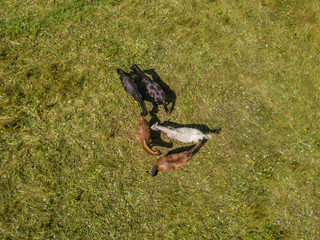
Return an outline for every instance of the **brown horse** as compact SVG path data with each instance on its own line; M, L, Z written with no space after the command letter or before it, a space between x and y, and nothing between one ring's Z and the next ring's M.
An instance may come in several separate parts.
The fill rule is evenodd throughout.
M150 137L150 131L148 122L146 121L142 115L140 115L140 119L138 127L138 136L139 140L142 145L143 149L148 153L152 155L160 155L161 153L160 151L156 149L155 151L152 150L149 145Z
M202 146L204 144L202 140L200 140L195 147L188 151L184 151L184 152L167 155L160 158L156 161L156 165L153 167L152 172L152 176L156 176L159 170L160 171L164 172L170 170L175 170L181 167L191 160L197 150L199 150Z

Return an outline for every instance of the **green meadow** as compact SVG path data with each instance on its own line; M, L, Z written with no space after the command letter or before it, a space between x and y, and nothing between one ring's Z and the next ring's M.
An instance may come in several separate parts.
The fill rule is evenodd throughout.
M161 0L157 1L117 0L0 0L0 239L259 239L320 239L320 2L315 0L230 0ZM172 113L166 113L162 107L146 117L147 121L181 125L198 126L211 131L212 137L186 165L176 171L162 172L151 178L151 170L158 157L149 155L142 149L137 137L140 107L123 89L116 68L132 73L130 66L135 63L143 69L150 77L163 84L169 92L169 108L174 107ZM191 146L171 139L165 135L153 134L154 148L158 148L164 153ZM154 105L146 100L147 107L150 112ZM132 74L138 83L140 78Z

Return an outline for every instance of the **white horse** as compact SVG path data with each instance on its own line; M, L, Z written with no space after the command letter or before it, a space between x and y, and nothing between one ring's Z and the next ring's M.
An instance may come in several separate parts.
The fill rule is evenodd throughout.
M151 130L159 131L159 130L165 133L166 133L169 138L172 138L185 143L191 143L189 142L198 143L200 139L201 140L206 139L211 139L211 135L202 133L201 131L197 129L184 127L180 128L169 128L162 126L158 125L158 123L156 123L151 126Z

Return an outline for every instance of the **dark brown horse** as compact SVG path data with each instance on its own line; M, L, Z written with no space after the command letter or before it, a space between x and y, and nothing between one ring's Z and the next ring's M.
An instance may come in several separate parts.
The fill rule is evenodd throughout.
M147 109L143 100L143 98L136 83L135 84L134 80L131 75L125 72L121 69L117 69L117 71L120 75L120 79L123 86L126 92L130 95L139 103L141 107L143 112L141 114L144 116L148 114L148 113Z
M146 88L148 93L155 102L157 105L161 104L164 106L166 113L168 110L166 103L167 99L167 98L166 94L159 84L156 82L152 80L147 76L145 74L135 63L130 69L134 71L138 74L139 74L142 79L142 82Z

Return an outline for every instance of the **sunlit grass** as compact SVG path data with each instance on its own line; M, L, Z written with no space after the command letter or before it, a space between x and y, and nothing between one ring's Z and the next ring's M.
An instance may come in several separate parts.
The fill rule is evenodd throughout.
M0 236L4 239L272 239L313 239L319 236L319 202L320 116L319 3L315 1L157 1L20 1L2 1L0 12L0 191ZM151 178L151 170L157 158L145 154L137 138L137 126L139 119L140 107L123 89L115 69L120 67L127 71L134 62L145 70L153 69L177 96L174 111L168 116L161 106L157 116L161 122L168 120L181 124L203 124L212 129L222 129L207 142L189 163L177 171L159 173L157 177ZM158 147L164 152L188 145L173 141L173 149ZM152 110L152 104L147 102L147 109ZM171 141L162 135L164 141Z

